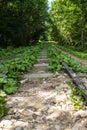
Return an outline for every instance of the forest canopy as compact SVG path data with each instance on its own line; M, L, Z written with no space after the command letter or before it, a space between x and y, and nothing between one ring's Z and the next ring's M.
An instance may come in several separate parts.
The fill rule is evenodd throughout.
M22 45L28 45L30 43L34 43L34 41L36 42L40 37L40 36L44 34L45 27L45 23L47 15L47 0L0 0L0 45L8 46L9 45L19 46Z
M78 1L74 0L54 0L52 3L52 5L49 16L50 17L49 21L50 21L48 24L49 28L49 32L51 36L52 40L54 40L58 41L62 44L67 43L67 44L80 45L83 47L85 42L87 42L87 36L86 38L87 32L87 1L85 0L76 0Z
M66 44L74 45L83 47L87 42L87 36L86 38L87 32L87 1L85 0L52 0L8 0L1 0L0 3L0 46L11 46L9 45L16 46L24 46L28 45L33 44L33 45L37 43L39 39L44 40L51 40L58 41L61 45ZM52 1L52 4L49 10L49 6L48 1L49 1L49 4Z

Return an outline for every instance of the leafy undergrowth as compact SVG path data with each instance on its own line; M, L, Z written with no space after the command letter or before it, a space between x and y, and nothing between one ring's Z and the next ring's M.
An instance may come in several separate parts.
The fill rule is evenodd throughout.
M82 65L79 61L73 59L69 56L67 54L63 54L62 51L56 49L55 47L51 46L50 46L48 50L49 59L50 59L49 65L49 69L53 71L59 71L63 69L64 69L61 63L61 61L63 61L68 64L69 67L75 72L87 73L87 68Z
M69 81L68 84L70 86L71 92L70 99L73 105L73 109L78 110L83 108L84 104L86 104L87 106L87 100L85 100L84 95L84 91L86 90L81 89L77 88L73 83ZM77 90L79 89L79 91Z
M62 65L60 63L59 57L58 59L53 51L54 49L50 47L48 49L49 63L49 69L54 72L56 71L60 71L62 69Z
M5 101L6 94L1 88L0 91L0 118L4 116L7 112L7 110L5 108L6 99Z
M80 51L73 50L72 48L67 47L63 46L65 47L61 46L58 46L59 48L65 51L71 53L69 54L73 54L73 55L83 59L87 59L87 53Z
M0 118L4 116L6 114L6 110L4 106L6 102L5 98L1 96L0 97Z
M5 64L1 64L0 67L0 117L4 116L5 112L4 105L6 102L4 98L6 95L7 94L15 94L13 93L17 92L18 88L18 84L20 79L21 79L24 72L26 72L31 69L31 68L36 61L36 59L40 50L42 47L42 45L39 45L35 46L27 47L19 49L20 50L19 52L17 48L17 52L16 54L16 49L15 49L14 48L13 53L14 51L15 50L16 55L15 57L10 60L6 60ZM10 52L11 54L12 52L12 51ZM8 56L8 51L7 54ZM4 57L6 54L4 56L4 54L3 52Z
M63 54L60 50L58 50L54 47L53 46L49 46L48 50L49 62L49 69L54 72L56 71L60 71L64 69L63 65L61 63L62 61L68 64L69 67L76 72L87 73L87 68L83 67L80 63L80 62L77 61L72 59L67 55ZM79 89L70 82L71 83L68 83L70 87L72 92L71 93L71 100L73 104L74 109L77 110L81 109L83 106L83 104L87 104L87 102L84 97L84 91L83 89Z
M5 58L6 60L18 57L18 55L19 55L24 52L27 48L28 47L20 47L16 48L10 47L6 47L8 48L3 49L5 48L0 48L0 60L3 60L3 63Z

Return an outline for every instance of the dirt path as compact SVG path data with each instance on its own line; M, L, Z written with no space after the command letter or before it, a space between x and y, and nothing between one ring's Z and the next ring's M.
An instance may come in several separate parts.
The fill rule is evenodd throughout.
M72 58L79 61L80 63L86 67L87 67L87 60L82 59L75 56L67 52L60 49L64 54L67 54Z
M14 94L7 97L7 104L6 106L9 110L8 115L4 117L0 123L0 130L87 130L87 107L85 106L82 110L78 111L74 111L73 108L71 101L69 100L70 92L71 92L67 83L70 79L66 73L64 72L53 74L49 72L48 65L48 61L47 54L45 50L43 50L40 55L40 56L37 61L32 70L31 73L27 74L24 75L25 80L21 81L21 82L18 93Z

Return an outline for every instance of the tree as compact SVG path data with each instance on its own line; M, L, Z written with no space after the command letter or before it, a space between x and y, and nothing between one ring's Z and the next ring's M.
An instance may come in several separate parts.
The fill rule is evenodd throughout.
M87 6L86 8L87 3L86 0L83 0L83 3L82 0L76 0L78 1L72 0L56 0L52 3L52 7L50 13L50 17L51 21L52 21L54 22L50 22L51 27L52 29L51 34L55 34L52 32L56 32L55 37L58 37L55 39L61 39L60 43L65 43L77 45L78 44L79 46L81 42L81 44L82 48L84 44L84 40L86 42L87 40L85 36L85 32L87 35L87 32L85 31L87 27L86 21L87 19L86 17L87 13L86 14ZM55 22L55 28L56 28L55 30L53 25Z
M5 46L12 45L16 46L25 45L31 44L32 42L35 43L40 37L43 33L44 31L47 11L47 0L15 0L16 1L10 0L1 0L0 3L0 44Z

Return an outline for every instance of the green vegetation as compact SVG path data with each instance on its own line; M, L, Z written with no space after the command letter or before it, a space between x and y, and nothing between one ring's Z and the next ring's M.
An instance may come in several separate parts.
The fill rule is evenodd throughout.
M64 46L57 46L60 48L64 50L65 51L69 52L69 53L74 55L78 57L83 59L87 59L87 53L80 51L73 50L73 49L69 47L64 47L66 46L62 47ZM86 49L86 51L87 51L87 50Z
M31 68L36 61L36 59L40 50L42 47L42 45L38 45L36 46L27 47L23 48L20 48L18 52L16 50L16 49L14 49L13 51L14 52L14 50L15 50L16 53L15 57L13 59L13 55L12 53L12 57L11 59L11 54L12 52L10 52L10 59L5 61L1 61L3 62L0 64L0 108L1 110L0 117L4 115L5 110L4 109L5 99L4 101L4 96L6 96L6 94L14 94L16 91L17 93L19 80L23 77L21 75L25 72L31 69ZM5 54L5 56L4 53L3 53L3 57L5 57L5 58L8 57L8 55L6 56L6 52ZM3 48L3 51L4 52L8 49L4 50ZM7 53L8 54L8 51Z
M40 43L43 39L43 41L49 40L53 41L52 43L53 45L55 40L55 44L59 43L59 45L65 46L60 48L62 48L63 49L67 48L65 50L79 57L87 59L87 54L80 52L74 51L74 50L67 47L68 46L74 46L75 51L76 49L75 47L82 49L82 51L87 52L85 48L86 47L87 39L86 34L87 36L87 0L54 0L50 9L49 11L48 8L48 0L14 0L16 1L8 0L0 0L0 117L4 116L5 112L4 106L6 102L5 99L6 94L14 94L16 91L17 93L19 81L24 73L31 69L31 68L35 62L42 45L36 43ZM72 59L67 55L63 54L62 52L58 50L54 47L50 45L48 50L48 54L50 59L49 69L53 71L60 71L64 69L61 63L61 60L68 64L69 67L76 72L78 72L87 73L87 68L83 67L78 61Z
M17 88L18 84L17 86L17 81L11 78L10 77L5 85L4 84L3 90L8 94L12 94L16 92L17 92Z
M16 1L8 0L0 0L0 46L5 46L3 47L10 46L17 46L17 47L22 45L23 46L29 45L32 44L36 44L36 43L39 39L42 35L42 37L44 36L45 28L45 22L47 18L47 0L14 0Z
M19 80L22 78L23 73L31 69L31 68L35 62L39 52L41 48L41 45L37 45L38 41L45 38L46 25L47 17L47 0L24 0L26 1L17 0L13 1L11 0L5 1L7 0L1 0L0 3L0 117L2 117L3 116L5 112L4 107L5 102L4 98L5 97L1 95L10 94L14 94L18 89Z
M54 72L56 71L60 71L64 69L62 64L61 62L63 61L68 64L69 67L73 70L75 71L73 72L78 72L87 73L87 68L84 67L80 64L81 63L75 60L71 59L71 57L68 57L70 56L64 54L54 46L50 45L48 49L49 61L49 69ZM84 104L87 104L87 102L84 97L85 93L84 95L84 90L82 89L80 89L73 84L72 82L68 82L69 87L70 85L71 91L70 99L73 105L73 108L76 110L78 110L82 108Z
M3 98L5 97L0 96L0 118L4 116L6 112L5 108L4 107L4 106L6 102L7 101Z
M78 1L74 0L54 0L52 4L51 11L50 9L49 16L49 21L48 25L49 29L49 34L51 38L51 40L57 41L61 44L59 45L67 45L65 44L72 45L76 45L81 47L82 49L84 46L86 42L87 44L87 35L86 37L87 33L87 0L76 0Z
M62 68L62 66L60 62L60 59L56 57L55 53L54 52L55 50L51 45L48 49L49 63L49 69L54 72L56 71L60 71Z
M61 51L56 48L54 47L56 46L50 46L48 52L48 54L50 58L49 69L53 71L59 71L63 69L64 69L61 63L61 61L63 61L68 64L69 67L76 72L78 72L87 73L87 68L82 65L81 64L79 61L73 59L69 56L67 54L63 54Z
M73 105L73 108L76 110L78 110L82 108L84 104L87 104L87 102L84 97L84 90L82 89L77 88L75 85L74 86L72 82L68 82L69 87L70 85L71 92L70 99Z

